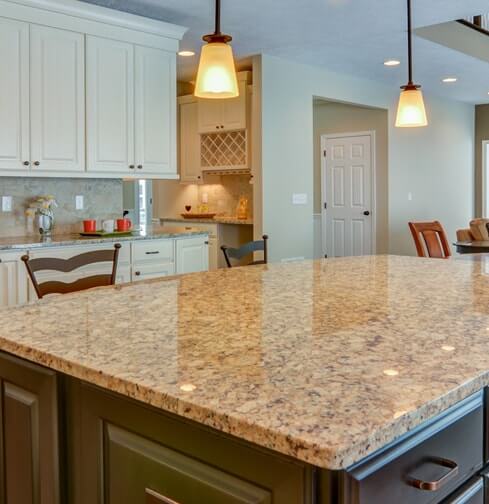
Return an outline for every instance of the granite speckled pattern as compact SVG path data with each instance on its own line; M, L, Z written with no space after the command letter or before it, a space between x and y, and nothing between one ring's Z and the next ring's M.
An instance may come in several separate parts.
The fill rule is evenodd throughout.
M348 467L433 416L489 384L489 261L438 260L391 256L357 257L228 269L93 290L40 301L33 305L0 310L0 349L174 413L320 467L338 469Z
M194 229L190 227L164 226L158 226L149 228L143 231L135 231L132 235L105 237L84 237L77 233L65 234L53 234L52 237L46 238L39 236L5 237L0 237L0 251L13 250L22 250L45 247L73 246L74 245L97 244L111 242L118 242L140 240L147 240L165 238L171 238L207 234L207 232L199 229Z
M228 216L216 216L211 219L188 219L181 217L169 218L161 218L160 220L163 222L168 221L172 222L173 221L183 222L188 223L190 226L192 222L203 223L231 224L242 225L253 225L253 219L237 219L236 217Z

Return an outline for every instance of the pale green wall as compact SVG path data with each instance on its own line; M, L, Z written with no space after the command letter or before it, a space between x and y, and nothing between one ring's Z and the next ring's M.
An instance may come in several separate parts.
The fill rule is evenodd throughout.
M430 124L427 128L413 129L398 129L393 126L399 90L375 82L330 72L321 68L304 65L262 54L262 76L261 89L263 216L263 230L270 234L270 256L272 261L295 257L311 258L313 254L313 195L314 191L313 134L313 96L338 101L387 109L389 113L389 247L390 253L413 254L414 250L407 226L408 220L440 219L446 227L450 240L454 240L456 228L464 227L473 214L473 176L474 106L446 100L429 95L425 97ZM292 206L291 197L293 192L304 192L310 196L306 206ZM413 192L413 201L407 199L407 192Z

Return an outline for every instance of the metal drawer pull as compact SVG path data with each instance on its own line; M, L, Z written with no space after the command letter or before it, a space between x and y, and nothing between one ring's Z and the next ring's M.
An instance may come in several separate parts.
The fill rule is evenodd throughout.
M158 493L148 488L145 489L146 499L146 504L179 504L178 502L173 500Z
M421 490L432 491L437 491L458 474L458 467L457 463L448 459L441 458L437 457L431 457L425 460L427 461L450 469L448 472L439 479L434 481L425 481L420 479L414 478L408 476L408 483L416 488Z
M159 254L159 251L148 251L144 253L148 255Z

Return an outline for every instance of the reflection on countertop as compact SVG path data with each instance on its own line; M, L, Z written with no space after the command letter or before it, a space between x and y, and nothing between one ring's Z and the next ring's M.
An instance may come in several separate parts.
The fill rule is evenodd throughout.
M483 274L480 263L392 256L373 256L226 269L167 279L103 288L41 301L33 305L0 310L0 349L201 423L246 440L324 468L339 469L352 465L416 426L489 384L489 277Z
M144 227L128 235L104 237L90 237L82 236L78 233L62 234L54 234L49 237L45 237L38 235L32 235L9 237L0 237L0 250L21 250L44 247L52 247L76 245L89 244L96 244L140 240L147 240L165 238L170 238L206 234L205 230L181 226L151 226Z

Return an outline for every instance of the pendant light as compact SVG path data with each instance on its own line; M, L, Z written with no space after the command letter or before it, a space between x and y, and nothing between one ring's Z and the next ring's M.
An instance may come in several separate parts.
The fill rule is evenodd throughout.
M215 30L213 34L206 35L202 38L207 44L202 47L196 81L194 95L201 98L230 98L239 96L239 92L232 49L229 43L233 37L221 33L220 28L220 0L216 0L215 9Z
M408 36L408 66L409 80L407 85L401 87L401 92L398 106L396 122L396 127L415 127L428 126L424 102L422 93L421 86L413 83L412 58L412 34L411 11L411 0L407 0L407 14Z

